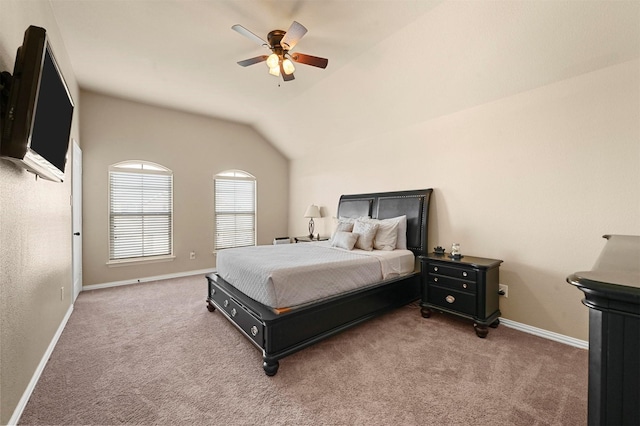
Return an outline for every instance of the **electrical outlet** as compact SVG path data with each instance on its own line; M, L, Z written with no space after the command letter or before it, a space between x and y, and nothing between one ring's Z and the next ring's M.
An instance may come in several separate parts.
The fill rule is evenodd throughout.
M508 298L508 286L504 284L499 284L499 293L506 298Z
M61 297L61 301L65 300L64 299L64 287L61 287L60 295Z
M195 251L191 251L190 255L190 259L192 260L196 259L196 253Z

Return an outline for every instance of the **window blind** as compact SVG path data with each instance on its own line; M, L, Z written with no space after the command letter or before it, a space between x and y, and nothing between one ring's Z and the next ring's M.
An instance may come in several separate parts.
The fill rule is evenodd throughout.
M215 244L216 250L229 248L255 245L255 179L235 179L215 178L215 223L216 227Z
M172 175L164 173L110 171L110 259L115 260L168 255L172 255Z

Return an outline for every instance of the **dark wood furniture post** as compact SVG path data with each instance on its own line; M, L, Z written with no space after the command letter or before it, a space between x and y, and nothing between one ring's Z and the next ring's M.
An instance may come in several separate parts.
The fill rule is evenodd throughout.
M569 276L567 281L585 293L583 304L590 308L589 315L589 373L588 396L588 425L640 425L640 236L604 235L608 240L592 271L578 272Z

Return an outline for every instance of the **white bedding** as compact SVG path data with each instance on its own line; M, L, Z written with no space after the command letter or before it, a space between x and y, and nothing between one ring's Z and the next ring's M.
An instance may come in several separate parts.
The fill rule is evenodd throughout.
M217 272L219 276L245 294L258 302L275 309L291 308L347 292L399 276L411 273L414 269L414 254L408 250L381 251L347 250L330 247L329 242L306 243L247 247L222 250L217 253Z

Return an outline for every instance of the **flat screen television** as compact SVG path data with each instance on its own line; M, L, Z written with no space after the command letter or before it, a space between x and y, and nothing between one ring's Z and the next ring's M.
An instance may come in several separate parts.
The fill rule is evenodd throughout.
M4 72L5 85L9 86L8 97L3 100L2 125L2 135L0 147L0 156L17 164L43 178L57 182L63 181L74 107L74 103L64 78L57 63L44 28L31 26L25 31L23 43L18 49L15 62L13 75Z

